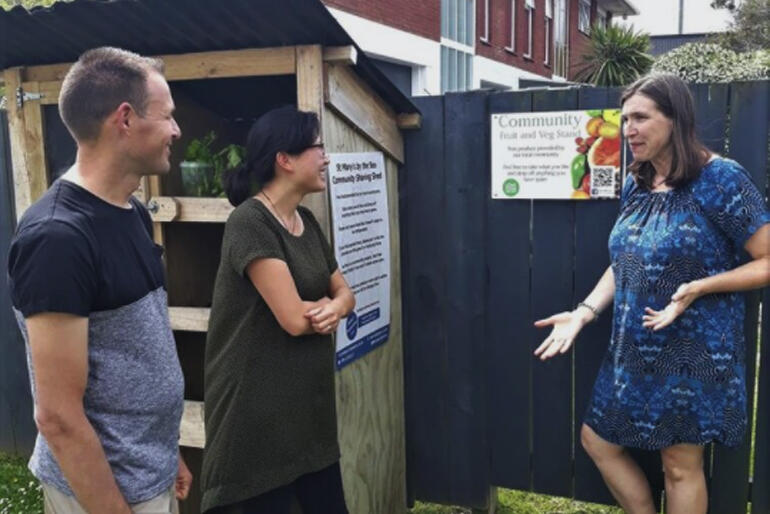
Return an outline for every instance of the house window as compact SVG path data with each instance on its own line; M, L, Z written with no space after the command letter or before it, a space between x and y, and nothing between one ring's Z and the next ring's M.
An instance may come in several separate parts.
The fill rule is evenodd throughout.
M473 54L469 53L447 46L441 45L441 93L456 91L464 91L472 88L472 75Z
M511 52L516 52L516 14L517 0L510 0L510 16L509 20L510 24L509 44L505 49Z
M474 0L441 0L442 16L441 61L441 94L450 91L463 91L472 88L474 47L475 39L475 9L476 5ZM487 6L490 0L480 0Z
M578 25L578 29L582 32L586 34L590 34L591 6L591 0L579 0Z
M525 0L525 6L527 29L526 50L523 56L527 58L532 58L533 45L533 26L534 10L535 6L534 4L534 0Z
M474 0L441 0L441 26L442 30L441 34L443 39L447 39L464 45L472 47L474 43L475 23L474 7L475 5Z
M550 65L551 57L551 43L552 39L553 17L553 11L552 0L545 0L545 28L544 33L545 41L544 48L545 50L544 65Z
M482 36L480 38L481 41L485 43L490 43L490 19L489 4L490 0L481 0L483 7L483 23L484 23Z
M601 27L606 29L608 26L608 16L606 12L602 9L598 8L597 11L596 23L600 25Z
M569 46L568 47L567 29L568 25L567 0L553 0L554 6L553 17L553 74L559 77L566 78L568 70Z

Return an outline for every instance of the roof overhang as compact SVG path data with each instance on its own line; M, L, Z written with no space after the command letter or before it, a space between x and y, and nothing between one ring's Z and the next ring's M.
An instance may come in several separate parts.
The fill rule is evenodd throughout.
M318 44L327 47L353 46L357 52L356 63L352 66L358 75L398 113L414 113L419 111L412 103L368 58L320 0L71 0L58 2L49 8L33 8L30 12L19 6L7 11L0 9L0 71L10 67L74 62L84 50L105 45L121 47L145 55L167 55L214 51Z
M617 16L629 16L638 15L639 12L635 6L628 0L598 0L598 7L599 7Z

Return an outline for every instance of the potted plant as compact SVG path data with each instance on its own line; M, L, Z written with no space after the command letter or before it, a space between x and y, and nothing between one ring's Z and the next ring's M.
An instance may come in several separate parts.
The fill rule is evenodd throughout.
M236 167L243 161L245 153L244 147L234 144L228 144L216 152L211 148L216 139L216 133L212 131L203 137L194 139L188 144L185 153L185 160L180 164L182 180L183 195L201 197L224 197L222 182L222 176L225 170Z

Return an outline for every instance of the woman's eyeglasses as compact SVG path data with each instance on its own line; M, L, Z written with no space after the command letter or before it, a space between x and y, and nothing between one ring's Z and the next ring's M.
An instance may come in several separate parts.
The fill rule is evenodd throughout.
M327 153L325 151L325 144L322 142L318 143L317 143L309 145L306 149L315 148L317 148L320 149L323 153Z

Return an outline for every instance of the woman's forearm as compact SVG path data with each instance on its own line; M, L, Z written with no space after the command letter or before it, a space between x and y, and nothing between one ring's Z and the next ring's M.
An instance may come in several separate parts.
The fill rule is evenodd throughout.
M601 312L613 301L615 290L615 282L614 275L611 265L608 268L599 280L593 290L582 302L596 309L597 314ZM587 322L592 320L596 315L588 309L581 308L581 317Z
M355 298L351 290L347 287L342 287L335 291L330 302L334 303L340 318L346 317L355 307Z
M697 280L693 282L700 296L716 293L722 293L744 291L765 287L770 285L770 256L764 256L749 262L729 271L724 272L702 279Z

